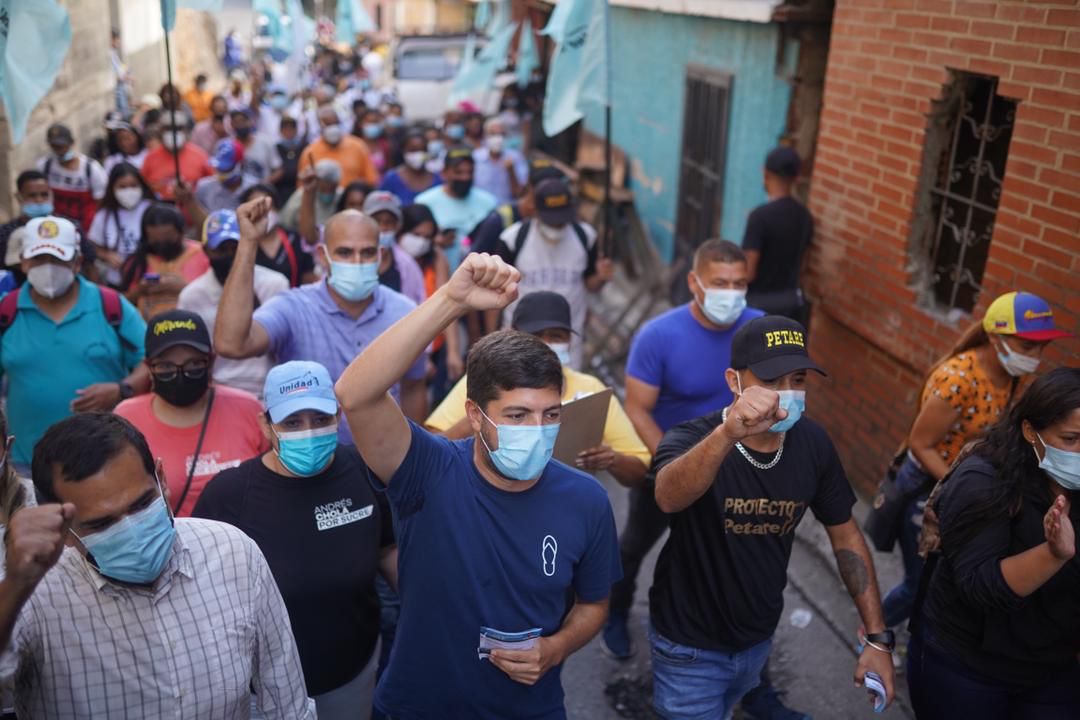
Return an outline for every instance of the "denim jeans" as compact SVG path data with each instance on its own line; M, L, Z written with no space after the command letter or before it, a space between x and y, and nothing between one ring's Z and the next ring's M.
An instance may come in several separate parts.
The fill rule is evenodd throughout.
M649 631L654 682L653 706L659 715L668 720L721 720L728 718L742 697L757 685L771 648L771 638L743 651L727 652L700 649L678 644L661 635L650 625Z
M908 619L911 613L923 568L924 562L918 553L918 540L922 527L922 521L927 499L932 488L932 477L925 473L910 457L905 459L897 473L896 482L899 489L905 493L914 493L923 488L908 504L904 512L904 518L900 533L899 540L905 574L903 580L886 595L882 602L885 624L889 627L896 627Z
M1080 713L1080 664L1056 676L1047 677L1043 685L1029 688L1014 686L981 675L938 644L927 622L913 634L909 647L907 674L913 708L919 720L953 720L957 718L977 718L981 720L1075 720Z

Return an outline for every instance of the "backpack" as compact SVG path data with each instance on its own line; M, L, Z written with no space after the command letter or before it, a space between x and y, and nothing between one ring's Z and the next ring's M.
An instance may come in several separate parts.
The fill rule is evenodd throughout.
M516 261L524 246L526 238L528 237L531 224L531 220L525 220L521 222L516 239L514 249L510 257L507 261L512 265L516 265ZM590 249L588 245L588 238L582 225L576 221L572 221L571 225L588 257L590 253Z
M132 349L133 345L121 335L120 328L123 317L123 310L121 298L118 292L110 288L96 285L101 297L102 310L109 325L114 329L123 348ZM17 317L19 290L17 289L6 294L0 301L0 338L11 326Z

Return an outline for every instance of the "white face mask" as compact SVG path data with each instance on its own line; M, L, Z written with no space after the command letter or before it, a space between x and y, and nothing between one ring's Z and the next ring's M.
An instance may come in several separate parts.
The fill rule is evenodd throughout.
M46 298L53 299L65 294L74 282L74 272L69 266L52 263L47 263L31 268L27 274L28 280L34 290Z
M564 232L564 228L559 228L548 225L538 221L537 224L537 231L542 239L550 243L555 243L562 239Z
M489 152L497 154L501 153L505 146L505 137L501 135L491 135L486 137L485 142Z
M415 258L421 257L425 255L430 251L432 243L430 239L411 233L404 233L398 241L401 248L405 250L409 255Z
M427 153L423 151L416 151L412 152L404 153L404 160L406 165L414 170L420 170L424 167L427 157Z
M340 124L336 125L331 125L327 126L322 129L322 137L329 145L336 145L340 143L343 137L343 130Z
M175 132L175 144L174 141L174 133L168 129L162 132L162 144L168 151L173 152L183 147L186 142L186 133L182 132Z
M548 343L548 345L555 353L558 357L562 365L566 366L571 364L570 343Z
M116 189L114 193L117 202L123 207L130 210L136 207L143 198L143 191L141 187L128 187Z
M1040 358L1026 355L1013 350L1009 346L1005 340L999 338L1001 348L997 354L999 360L1006 371L1010 376L1019 377L1033 373L1038 369L1040 362Z

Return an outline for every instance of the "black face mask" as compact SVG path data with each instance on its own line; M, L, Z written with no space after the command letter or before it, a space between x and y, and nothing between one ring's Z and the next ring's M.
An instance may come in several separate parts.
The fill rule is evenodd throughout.
M210 258L209 261L212 271L219 282L224 285L233 264L234 257L229 256L225 257Z
M168 381L163 381L154 376L153 380L153 392L161 397L165 402L177 407L189 407L201 399L208 389L210 378L210 373L208 369L201 378L193 379L189 378L182 372L177 372L176 377Z
M148 249L150 253L167 261L173 260L179 257L183 251L183 241L173 242L157 242L148 244Z
M216 114L214 115L213 116L213 120L218 123L224 123L225 118L225 114Z
M250 137L252 133L252 128L248 127L244 128L235 128L234 131L237 139L244 140Z
M449 184L451 192L455 197L462 199L468 196L471 190L473 183L473 179L463 180L452 180Z

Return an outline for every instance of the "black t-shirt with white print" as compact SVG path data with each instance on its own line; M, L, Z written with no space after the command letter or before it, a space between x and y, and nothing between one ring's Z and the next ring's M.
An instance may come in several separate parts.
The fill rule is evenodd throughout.
M365 667L375 648L379 631L379 603L374 584L381 549L394 544L391 515L385 493L374 489L374 480L355 448L339 444L333 461L324 472L309 478L286 477L269 470L258 456L219 474L206 485L192 515L230 523L255 540L265 556L285 602L301 660L308 693L316 696L346 684Z
M781 460L768 471L753 467L734 446L721 464L717 477L706 493L685 510L671 515L671 533L659 557L650 594L650 612L653 625L660 634L677 643L706 650L741 651L772 637L781 615L787 567L794 540L794 531L808 507L824 525L839 525L849 520L855 499L835 449L824 428L805 416L786 433ZM664 437L653 460L657 471L692 449L722 423L722 411L674 426ZM769 463L775 454L746 450L760 463Z

